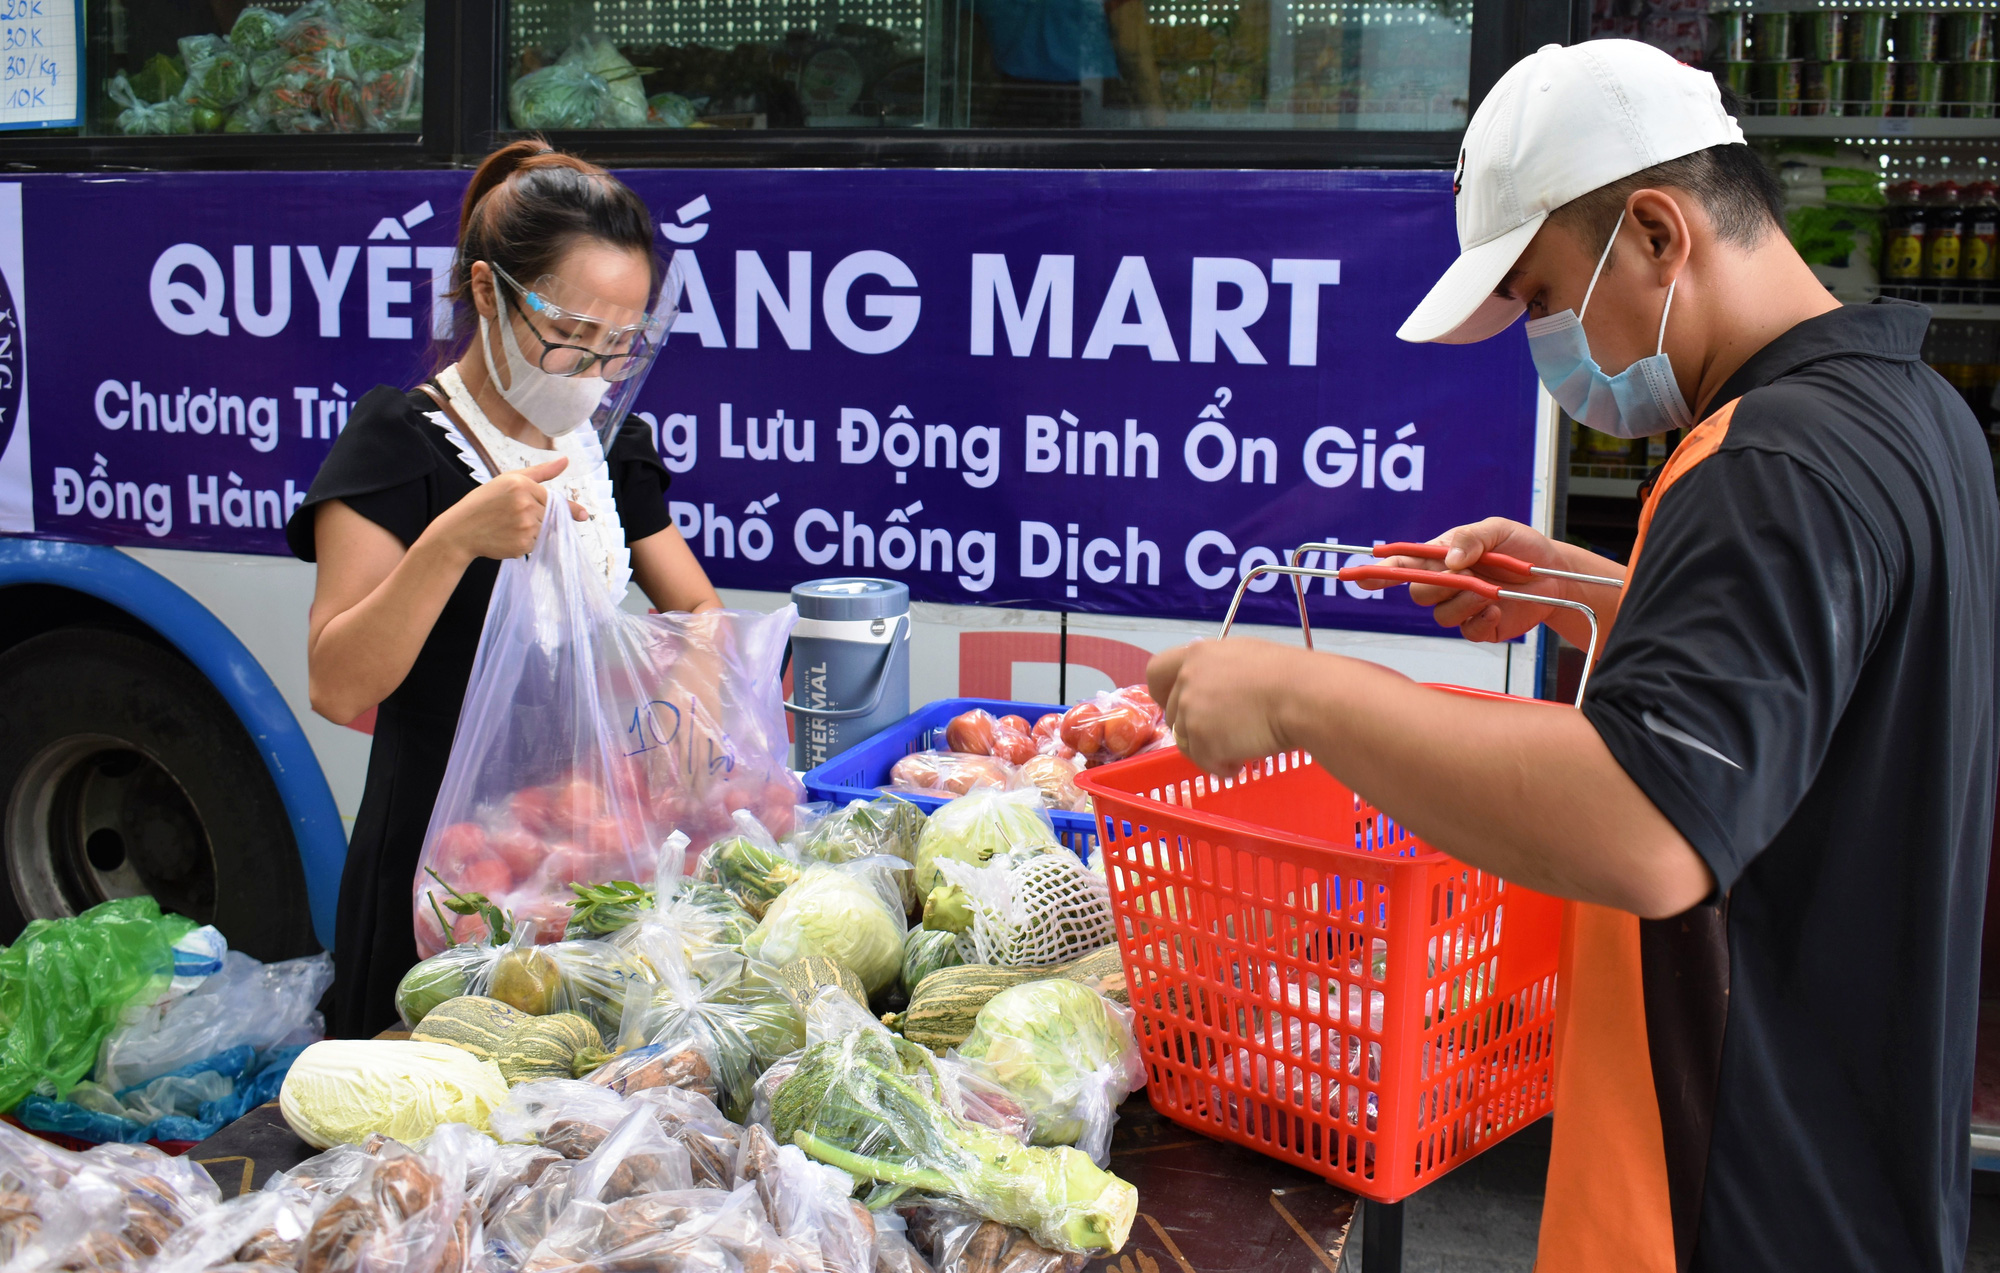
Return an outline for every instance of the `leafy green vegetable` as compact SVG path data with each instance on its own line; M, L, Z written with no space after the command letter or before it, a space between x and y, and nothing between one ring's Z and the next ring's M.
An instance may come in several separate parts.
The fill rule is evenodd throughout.
M509 107L514 126L523 129L578 129L592 127L610 94L610 88L603 79L580 66L559 63L529 73L515 80L509 91Z
M271 10L258 6L249 6L240 13L230 31L228 39L233 48L246 55L265 51L276 47L277 35L283 19Z
M747 834L740 833L719 840L706 849L696 867L696 878L718 885L729 893L751 915L761 917L773 900L799 879L802 873L801 864L786 855L772 842L761 844Z
M905 923L899 904L891 902L893 885L878 888L863 876L861 867L839 868L816 864L771 904L759 926L744 943L744 953L780 966L810 955L826 956L856 973L872 996L891 985L900 974Z
M957 1118L931 1094L942 1086L934 1060L924 1050L879 1031L861 1030L808 1047L791 1076L773 1094L771 1116L776 1137L860 1178L954 1197L992 1220L1025 1228L1043 1245L1075 1253L1114 1253L1121 1249L1136 1213L1137 1190L1072 1149L1028 1148L1004 1133Z
M745 1117L758 1075L781 1058L805 1045L805 1025L802 1010L771 968L738 956L708 961L706 983L694 976L687 963L670 961L660 970L661 984L639 1019L638 1030L646 1044L667 1044L669 1053L693 1046L708 1061L718 1089L717 1102L736 1121Z
M140 71L129 78L130 92L142 103L160 103L177 99L185 81L185 74L176 60L156 52L142 67ZM114 79L124 79L122 75Z
M1037 790L1027 789L1009 792L980 787L943 805L929 817L919 840L914 861L916 890L924 897L945 881L937 865L942 858L981 865L997 854L1013 851L1063 851Z
M910 930L905 940L902 975L902 983L906 992L914 993L925 977L942 969L961 965L963 961L959 951L955 934L920 926Z
M928 931L956 936L968 932L973 926L975 914L970 897L962 886L952 884L943 884L931 890L925 901L923 913L923 928Z
M1077 1144L1095 1159L1106 1155L1117 1103L1144 1080L1138 1045L1126 1018L1099 993L1075 981L1056 978L1029 982L1001 992L981 1007L972 1033L960 1049L961 1056L984 1063L991 1075L1033 1115L1033 1144Z
M870 801L854 800L842 809L833 811L799 835L795 844L804 860L837 864L877 855L893 856L914 864L927 819L922 809L902 797L887 793ZM914 911L921 899L913 873L899 872L898 882L906 912Z
M564 53L558 64L582 69L592 74L607 86L607 95L600 105L594 126L609 128L637 128L647 124L648 104L641 78L654 68L634 67L603 34L588 32L580 36Z

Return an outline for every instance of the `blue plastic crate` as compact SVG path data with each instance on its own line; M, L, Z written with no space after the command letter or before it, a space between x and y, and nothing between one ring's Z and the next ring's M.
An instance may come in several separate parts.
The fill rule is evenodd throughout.
M975 698L950 698L929 703L903 719L804 774L809 799L830 801L842 806L855 799L873 799L890 780L890 771L904 756L934 747L944 747L944 729L953 718L972 709L984 709L996 717L1012 714L1026 718L1031 724L1045 714L1065 710L1058 705ZM1086 862L1092 860L1097 840L1095 818L1090 814L1051 810L1050 814L1058 839ZM946 802L946 798L898 792L930 813Z

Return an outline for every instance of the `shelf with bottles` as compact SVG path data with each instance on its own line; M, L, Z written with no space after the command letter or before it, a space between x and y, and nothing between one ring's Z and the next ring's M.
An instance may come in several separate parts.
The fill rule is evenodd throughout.
M1682 435L1679 431L1644 439L1629 440L1604 434L1571 421L1569 496L1636 499L1640 485L1653 470L1665 462Z
M1994 455L1996 482L2000 482L2000 402L2000 328L1988 323L1934 317L1922 350L1922 358L1960 393L1985 432Z
M1789 136L1990 136L2000 132L1995 119L2000 101L2000 15L1991 4L1933 3L1921 8L1823 5L1765 1L1717 6L1707 17L1707 68L1742 100L1745 132Z

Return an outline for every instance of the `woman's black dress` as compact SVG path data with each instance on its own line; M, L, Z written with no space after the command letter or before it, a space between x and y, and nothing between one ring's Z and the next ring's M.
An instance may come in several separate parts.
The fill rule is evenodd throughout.
M335 974L329 1035L366 1038L395 1023L394 990L417 956L411 918L412 885L427 826L440 788L499 562L484 558L473 561L447 603L403 682L378 707L364 791L343 869L335 932ZM439 409L427 395L379 385L359 401L286 529L289 546L303 560L315 562L314 525L316 505L335 498L392 533L408 548L434 519L477 487L455 444L426 414ZM644 422L629 418L609 447L609 474L628 546L671 525L664 494L670 480Z

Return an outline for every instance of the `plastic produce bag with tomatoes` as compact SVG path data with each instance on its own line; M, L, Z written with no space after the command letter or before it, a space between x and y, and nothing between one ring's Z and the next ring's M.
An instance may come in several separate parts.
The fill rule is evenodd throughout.
M778 666L796 611L639 615L622 612L583 557L563 501L552 501L533 552L501 566L413 886L413 919L419 952L432 955L448 944L431 893L481 894L546 943L562 937L575 895L571 883L652 882L661 845L677 829L688 836L690 858L732 827L732 814L745 809L777 838L791 833L802 789L789 770ZM453 934L459 941L479 936L478 916L461 916L467 930Z
M1076 752L1090 767L1124 759L1142 752L1173 745L1172 732L1165 723L1163 713L1144 686L1134 685L1096 694L1093 699L1075 705L1065 712L1057 732L1061 743Z

